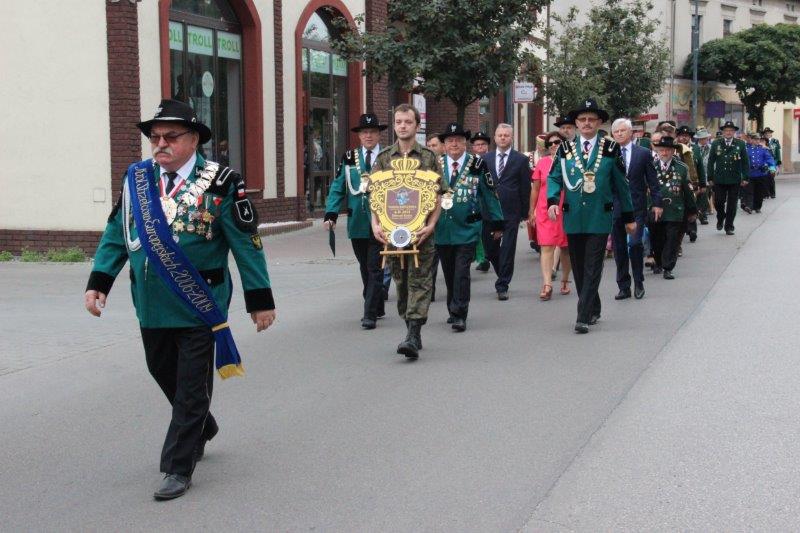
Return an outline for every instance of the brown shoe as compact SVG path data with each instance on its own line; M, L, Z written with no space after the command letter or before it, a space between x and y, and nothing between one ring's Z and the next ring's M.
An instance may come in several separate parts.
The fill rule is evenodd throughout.
M571 282L567 280L562 280L561 283L560 294L563 295L569 295L571 292L569 285Z
M543 301L547 301L551 299L552 293L552 285L548 284L544 284L541 291L539 295L540 300Z

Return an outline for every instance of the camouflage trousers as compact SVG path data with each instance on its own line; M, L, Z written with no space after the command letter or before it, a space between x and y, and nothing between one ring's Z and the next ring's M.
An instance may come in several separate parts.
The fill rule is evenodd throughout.
M397 306L400 317L406 320L420 320L424 323L426 322L433 289L433 283L432 268L435 254L434 239L431 235L419 248L419 267L414 266L413 256L405 255L405 268L401 268L400 256L389 256L387 263L390 267L393 279L396 285L398 301Z

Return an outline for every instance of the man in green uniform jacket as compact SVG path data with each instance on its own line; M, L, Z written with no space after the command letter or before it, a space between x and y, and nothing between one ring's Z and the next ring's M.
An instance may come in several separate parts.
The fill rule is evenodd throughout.
M741 186L747 185L749 175L749 161L745 142L733 137L738 128L731 121L727 121L722 128L722 137L714 140L711 146L708 162L707 175L709 183L713 184L715 209L717 216L717 230L721 231L724 228L727 235L734 235L734 223Z
M688 167L674 155L678 146L672 137L663 136L654 146L660 158L655 164L662 198L663 212L659 221L651 220L648 225L655 262L654 270L662 269L664 279L674 279L673 270L676 264L683 229L686 222L691 222L696 218L697 210L694 195L690 186Z
M332 184L328 194L324 219L324 227L330 231L335 228L342 202L346 199L348 219L347 224L347 232L360 267L363 286L364 309L361 324L364 329L370 330L375 328L377 319L384 316L383 281L383 272L380 253L382 246L375 240L371 230L371 216L367 191L368 182L367 178L380 149L380 132L388 127L380 124L378 118L374 113L362 114L358 125L350 130L357 133L362 146L344 153L337 175Z
M433 234L441 211L439 196L447 190L447 185L442 176L440 183L435 210L429 214L424 226L417 234L417 243L419 267L415 267L412 261L405 261L405 268L401 267L399 256L390 256L389 263L396 286L398 301L397 305L400 316L405 319L407 326L407 337L398 345L397 353L405 355L408 359L417 359L422 348L421 329L426 322L433 289L432 269L435 250ZM391 169L391 161L405 156L420 160L419 170L429 170L441 175L442 171L440 163L433 151L420 145L415 139L420 123L420 114L416 108L408 104L401 104L394 109L394 130L398 141L380 153L373 167L373 173ZM380 225L377 215L373 211L372 218L372 230L377 241L383 245L388 244L388 239Z
M503 214L488 167L482 158L466 153L466 144L471 133L457 123L451 123L439 137L445 148L445 153L442 157L442 167L448 188L442 199L442 211L435 229L436 248L440 259L447 288L447 305L450 316L448 321L456 332L465 332L470 296L470 265L474 256L476 245L481 239L481 211L488 215L487 223L492 227L494 239L500 239L504 227Z
M211 329L165 283L147 257L131 209L131 193L125 183L122 195L111 214L97 249L85 296L85 307L92 315L99 316L115 279L126 263L130 261L131 292L140 324L148 369L172 405L172 417L161 455L161 471L166 474L154 498L170 499L183 495L190 485L195 464L203 455L205 443L216 435L219 427L209 410L213 380L214 337ZM259 332L269 327L275 319L275 307L254 208L246 195L242 176L205 159L197 151L198 145L207 143L212 131L198 120L191 107L182 102L163 100L153 119L137 125L151 141L155 182L151 186L160 188L161 203L174 240L208 285L218 308L226 319L232 291L228 260L229 252L233 252L242 281L246 308Z
M780 168L782 164L782 153L781 145L778 139L773 138L774 131L768 127L762 131L764 137L767 141L767 146L771 151L777 168L775 173L770 173L768 176L769 193L771 198L775 198L776 194L775 181L775 177L776 173L780 172Z
M601 278L607 240L612 228L612 213L615 194L620 201L621 217L629 234L635 231L636 226L628 183L625 177L625 166L621 159L619 145L613 140L598 135L599 126L609 118L608 113L601 109L593 99L587 99L581 107L573 111L569 115L576 123L579 133L574 142L563 142L556 155L548 180L548 215L553 221L557 218L561 191L566 191L563 205L564 217L564 228L568 237L569 251L579 297L577 319L574 330L578 333L588 333L589 327L599 320L601 312L601 304L598 292Z
M677 129L676 142L689 148L692 156L691 160L697 177L697 182L691 182L698 208L698 216L700 223L704 225L708 223L705 214L707 207L707 184L706 165L704 164L702 151L698 145L691 141L696 132L684 125ZM696 223L687 223L687 232L694 237L693 242L697 237L697 228Z

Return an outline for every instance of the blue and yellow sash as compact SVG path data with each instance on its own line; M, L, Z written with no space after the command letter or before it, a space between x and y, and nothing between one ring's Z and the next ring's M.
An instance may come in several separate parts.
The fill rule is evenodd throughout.
M127 175L127 184L130 195L132 212L142 246L150 262L162 280L198 318L210 327L214 335L216 351L216 368L223 379L233 376L244 375L241 359L229 328L223 314L216 303L209 287L178 245L174 241L154 185L153 160L145 160L130 166Z

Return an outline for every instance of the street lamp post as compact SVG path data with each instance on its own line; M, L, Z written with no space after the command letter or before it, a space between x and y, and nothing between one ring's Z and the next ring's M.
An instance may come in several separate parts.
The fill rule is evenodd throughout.
M692 29L692 45L693 67L693 80L692 103L692 127L697 127L698 89L698 66L699 44L699 0L693 0L694 6L694 23Z

